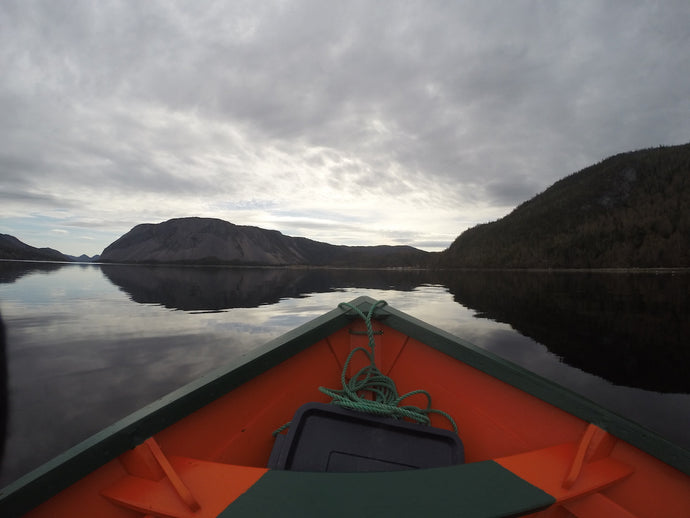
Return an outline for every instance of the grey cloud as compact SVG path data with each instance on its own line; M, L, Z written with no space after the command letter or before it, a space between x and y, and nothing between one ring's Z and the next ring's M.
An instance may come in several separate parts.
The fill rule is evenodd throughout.
M393 192L405 197L433 187L438 205L463 207L481 203L509 208L540 191L559 178L614 153L636 148L687 141L690 131L690 5L684 0L670 0L659 4L622 2L374 2L229 2L120 1L86 2L0 1L0 63L6 73L0 81L0 135L0 182L38 194L41 184L66 189L77 183L125 195L137 191L182 196L209 196L220 192L237 204L253 187L251 175L269 174L255 168L257 162L274 152L289 159L271 174L301 174L299 160L313 173L319 171L331 187L382 195Z
M0 192L0 201L6 204L15 204L20 203L30 207L49 205L56 208L79 207L78 203L53 194L45 193L38 193L27 191L18 191L4 190Z
M508 172L503 178L487 183L485 189L485 194L492 202L492 204L500 206L515 206L523 201L529 199L538 193L538 187L531 181L527 179L518 177L511 177Z

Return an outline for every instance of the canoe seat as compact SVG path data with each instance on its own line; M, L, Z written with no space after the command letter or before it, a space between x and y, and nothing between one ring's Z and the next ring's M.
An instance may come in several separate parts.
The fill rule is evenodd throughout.
M276 470L270 470L255 484L233 502L218 518L254 518L327 516L333 518L392 516L399 518L417 518L421 516L461 516L467 518L495 518L518 517L544 509L554 503L554 498L516 476L492 460L438 468L364 473L322 473Z
M420 424L348 410L332 404L308 403L297 410L286 435L278 435L268 463L268 468L297 471L330 472L360 472L393 471L450 466L464 463L464 450L460 438L451 431Z

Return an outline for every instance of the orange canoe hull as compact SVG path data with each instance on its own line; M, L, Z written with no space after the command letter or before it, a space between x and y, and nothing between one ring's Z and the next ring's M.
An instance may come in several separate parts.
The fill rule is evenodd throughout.
M431 504L423 499L436 495L419 473L404 475L389 473L347 475L287 473L276 474L266 468L274 440L272 432L291 419L296 410L305 402L329 402L318 387L338 387L345 360L352 349L367 344L365 324L338 309L261 349L243 362L207 376L106 430L3 491L0 512L4 516L58 517L95 516L106 518L154 516L185 517L248 516L256 513L261 500L250 495L272 490L276 501L287 498L278 486L313 487L325 495L336 482L342 491L361 491L362 479L394 489L418 483L419 504L429 514L446 511L452 517L468 498L462 497L462 487L454 488L444 501ZM537 489L530 494L531 505L513 515L508 507L487 510L485 516L602 517L690 517L690 453L560 387L390 308L384 308L375 324L376 364L382 372L394 380L401 394L422 388L432 395L434 408L442 409L454 417L465 449L465 464L442 471L431 470L429 476L466 485L494 477L514 477ZM331 516L350 516L373 504L364 496L353 495L333 504ZM379 495L376 501L384 515L406 516L416 508L409 500L403 507ZM322 509L319 494L295 504L307 515ZM448 429L448 423L442 416L432 415L432 425ZM366 308L373 302L363 297L352 302ZM353 373L362 366L349 365ZM501 500L488 494L486 500ZM267 507L266 515L277 510Z

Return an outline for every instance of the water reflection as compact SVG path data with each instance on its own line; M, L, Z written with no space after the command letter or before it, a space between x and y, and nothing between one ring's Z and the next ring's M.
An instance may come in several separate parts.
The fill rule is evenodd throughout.
M101 265L102 270L109 280L126 292L132 300L141 303L156 303L168 308L190 311L217 311L233 308L247 308L276 303L285 298L298 298L310 293L319 293L341 290L348 287L358 287L374 289L395 289L401 291L408 291L429 280L433 275L426 271L308 269L272 268L155 267L150 266Z
M477 317L508 324L520 333L543 345L569 365L604 378L616 384L663 392L690 392L690 378L685 374L690 361L690 350L686 345L690 330L690 274L650 274L537 272L446 272L377 270L181 268L103 265L102 269L107 278L129 295L135 302L160 304L165 307L189 311L218 311L233 308L247 308L276 303L285 298L299 298L311 293L339 291L350 287L410 291L421 286L433 284L445 286L459 304L474 311Z
M679 443L690 446L690 389L684 373L690 363L687 356L689 275L566 274L522 272L459 272L331 270L194 268L32 263L0 263L0 305L6 325L10 407L6 454L0 475L0 486L111 423L176 388L348 300L363 295L386 299L391 305L537 372L640 422Z
M0 283L12 283L27 275L34 273L49 273L54 272L62 268L70 266L70 263L37 262L29 261L14 261L0 260Z
M685 273L667 274L640 273L496 272L458 272L446 278L444 282L459 303L476 311L478 316L507 324L522 334L545 346L567 364L602 377L616 384L663 392L690 393L690 378L686 375L690 362L690 350L687 346L690 326L690 275Z

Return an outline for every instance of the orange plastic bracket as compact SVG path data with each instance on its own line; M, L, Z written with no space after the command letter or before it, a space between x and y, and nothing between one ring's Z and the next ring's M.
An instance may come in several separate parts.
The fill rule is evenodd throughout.
M194 497L191 492L180 478L177 473L171 465L167 458L154 438L149 438L144 443L149 449L175 490L182 500L192 511L196 511L200 509L200 505Z
M590 461L593 457L600 456L607 456L610 452L612 445L612 438L607 432L593 424L589 423L578 445L577 450L567 475L563 482L562 487L565 489L570 489L581 474L584 465L586 461Z
M134 448L120 455L119 460L129 475L131 475L156 481L165 477L165 474L148 446L144 444L139 444Z
M227 464L200 460L186 457L166 456L167 462L200 504L200 508L196 511L191 510L183 501L168 477L164 476L158 481L129 474L101 491L101 495L117 505L151 517L186 518L215 518L236 499L245 492L267 473L268 469Z
M609 457L598 458L594 461L591 455L587 453L588 448L584 448L585 452L582 462L573 462L578 456L579 445L572 442L502 458L495 459L495 461L525 480L538 487L554 497L559 503L596 492L630 475L633 470L630 466ZM565 472L567 478L574 478L571 488L563 488L562 476ZM570 477L571 472L575 473L575 477Z

